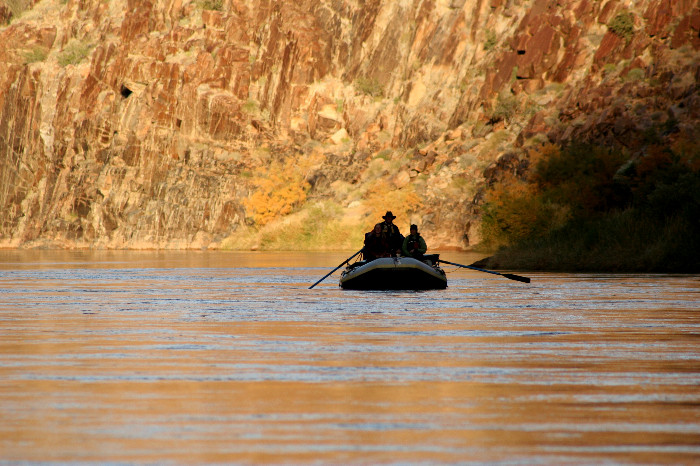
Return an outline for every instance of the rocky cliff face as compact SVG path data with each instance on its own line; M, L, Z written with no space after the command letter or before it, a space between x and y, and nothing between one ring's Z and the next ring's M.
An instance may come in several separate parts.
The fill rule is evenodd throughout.
M419 222L432 247L464 247L477 242L479 188L499 170L517 167L527 146L545 141L563 142L574 138L627 145L632 155L643 149L643 129L670 120L697 128L699 106L700 8L695 0L302 0L296 1L190 0L0 0L0 43L0 247L202 248L265 247L265 234L310 224L317 230L362 230L377 221L387 208L398 214L400 227ZM337 234L324 241L326 247L356 247L358 235Z

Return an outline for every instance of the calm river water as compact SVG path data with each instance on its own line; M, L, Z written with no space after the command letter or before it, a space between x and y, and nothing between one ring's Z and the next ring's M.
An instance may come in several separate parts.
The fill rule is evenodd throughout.
M604 462L691 463L700 461L700 276L519 273L533 278L529 285L488 274L447 266L448 290L424 292L357 292L338 289L339 270L311 291L307 288L352 253L100 252L0 251L0 462L317 463L599 463ZM468 264L478 257L462 253L442 253L446 260Z

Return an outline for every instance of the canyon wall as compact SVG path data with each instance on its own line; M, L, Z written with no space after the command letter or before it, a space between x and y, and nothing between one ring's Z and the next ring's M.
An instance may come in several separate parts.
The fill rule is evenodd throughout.
M285 227L297 230L310 223L314 229L342 231L314 243L315 248L356 248L360 232L379 220L384 210L393 210L402 229L418 222L431 247L463 248L478 243L480 189L500 171L519 170L529 146L547 141L561 143L574 139L626 146L632 157L644 153L644 129L670 121L696 129L700 114L700 8L695 0L286 0L76 0L0 1L0 107L0 247L185 248L265 248L264 234L281 231L283 248Z

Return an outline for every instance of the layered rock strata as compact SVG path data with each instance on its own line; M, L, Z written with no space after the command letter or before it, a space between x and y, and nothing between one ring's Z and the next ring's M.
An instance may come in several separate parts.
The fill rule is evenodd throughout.
M418 222L434 247L465 247L478 241L478 192L497 167L522 159L525 146L547 140L561 143L574 138L627 145L632 153L642 149L634 135L671 117L686 126L697 126L700 34L700 8L695 1L549 0L315 0L285 1L205 0L44 0L40 2L0 2L0 19L10 22L0 32L0 247L219 248L245 230L249 234L297 217L322 201L336 205L352 227L367 227L387 207L402 213L404 223ZM351 247L341 242L325 247Z

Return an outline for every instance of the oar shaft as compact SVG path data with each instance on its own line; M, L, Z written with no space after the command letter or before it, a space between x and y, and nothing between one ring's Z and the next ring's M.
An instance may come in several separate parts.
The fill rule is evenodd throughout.
M517 275L513 274L505 274L476 267L451 262L443 260L440 260L440 262L460 267L474 270L492 274L503 276L505 278L526 283L530 283L530 278Z
M355 257L359 254L365 249L363 248L348 258L339 265L334 269L319 280L315 283L309 287L309 290L313 288L322 281L336 271Z
M441 262L456 266L470 269L479 271L493 274L498 275L503 275L501 273L484 269L479 268L472 266L459 264L447 261L441 260L439 261Z
M309 289L311 289L321 282L345 264L345 262L344 262L330 272L324 276L319 280L309 287Z

